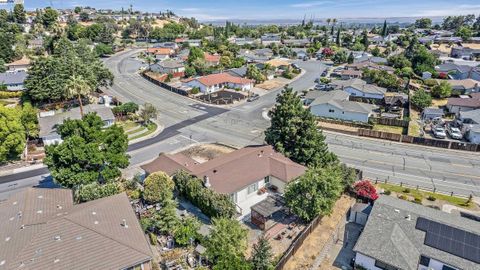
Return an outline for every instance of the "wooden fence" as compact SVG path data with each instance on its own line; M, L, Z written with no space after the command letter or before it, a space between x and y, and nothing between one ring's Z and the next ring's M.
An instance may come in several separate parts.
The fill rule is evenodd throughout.
M378 124L392 126L396 126L401 127L408 128L409 124L409 121L402 120L398 119L386 118L379 118L373 117L375 118L371 118L373 122Z
M142 76L146 79L155 84L170 91L177 93L181 95L188 96L189 93L186 90L174 87L167 84L149 76L145 73L142 73Z

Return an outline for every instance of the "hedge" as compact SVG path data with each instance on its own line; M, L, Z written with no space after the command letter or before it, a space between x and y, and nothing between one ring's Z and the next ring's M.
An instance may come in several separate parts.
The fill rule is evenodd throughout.
M21 97L23 93L22 91L0 91L0 99L14 98Z
M174 175L173 179L175 183L175 187L179 194L184 197L201 210L206 215L211 218L225 217L230 218L234 217L236 213L235 206L228 195L223 194L219 194L212 190L204 187L203 181L183 171L180 171Z

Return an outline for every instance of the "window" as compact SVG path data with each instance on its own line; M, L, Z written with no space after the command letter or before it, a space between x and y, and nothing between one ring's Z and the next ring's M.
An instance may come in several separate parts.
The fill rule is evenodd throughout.
M426 257L422 255L420 258L420 260L419 264L425 266L427 266L428 267L430 262L430 258Z
M264 179L264 183L267 184L271 183L270 182L270 180L269 176L266 176Z
M334 109L329 109L330 114L331 113L334 113L335 112Z
M458 270L454 268L446 265L443 265L442 270Z
M250 194L257 191L258 189L258 182L257 182L249 186L248 187L248 194Z
M237 193L232 193L234 194L230 194L230 198L233 203L237 203Z
M387 264L380 261L375 260L377 261L375 261L375 266L381 269L386 270L397 270L399 269L392 266Z

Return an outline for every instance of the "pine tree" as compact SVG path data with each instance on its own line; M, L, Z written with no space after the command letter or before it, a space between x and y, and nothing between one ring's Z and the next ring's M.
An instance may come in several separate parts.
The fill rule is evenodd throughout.
M271 245L262 233L257 242L253 247L253 252L252 259L251 261L253 270L269 270L273 269L272 260L272 255L273 257Z
M175 200L169 199L164 202L164 205L160 209L155 215L157 229L164 234L173 235L175 230L180 223L180 221L176 214L176 208L177 204Z
M317 129L315 117L307 110L303 106L300 99L291 87L286 86L280 95L277 96L277 103L273 111L271 121L271 125L265 132L266 142L271 145L277 150L293 160L306 166L323 167L329 164L337 162L337 157L329 151L323 133Z
M385 37L387 36L387 31L388 29L386 20L385 19L382 31L382 36Z
M336 42L337 46L341 46L341 33L339 28L337 32Z
M353 64L354 62L354 56L352 52L351 52L348 57L347 62L349 64Z

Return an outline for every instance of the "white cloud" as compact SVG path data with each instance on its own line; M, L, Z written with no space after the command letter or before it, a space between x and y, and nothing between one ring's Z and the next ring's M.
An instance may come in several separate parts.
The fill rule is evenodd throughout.
M299 8L304 8L315 7L320 6L326 4L330 4L334 2L330 1L312 1L310 2L306 2L294 4L290 5L290 7Z

